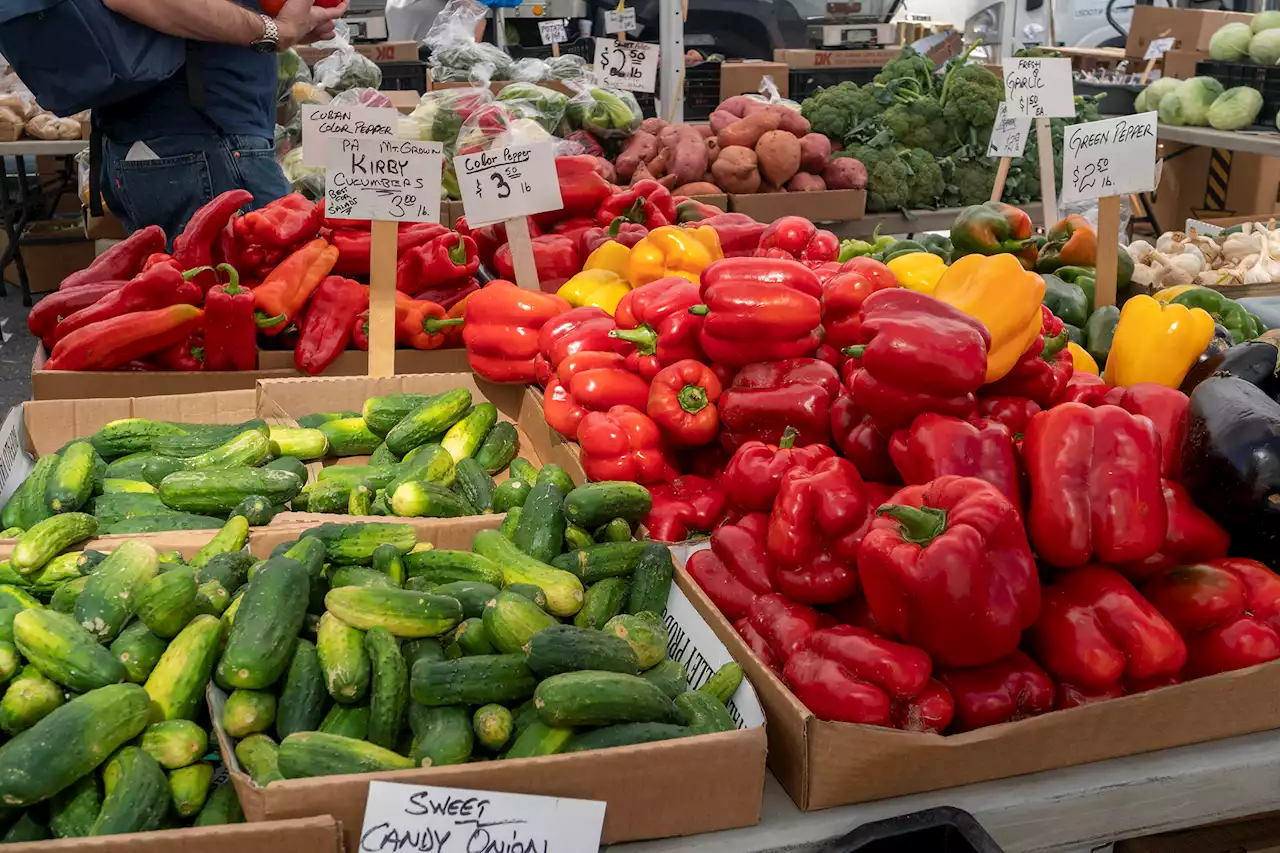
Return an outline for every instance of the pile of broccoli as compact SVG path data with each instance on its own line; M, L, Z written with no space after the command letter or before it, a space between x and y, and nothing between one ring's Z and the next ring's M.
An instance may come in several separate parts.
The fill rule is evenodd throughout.
M802 113L816 131L843 145L844 151L837 155L862 160L868 171L868 209L874 212L969 205L989 200L997 162L985 156L994 119L1005 92L1001 79L981 64L966 64L973 48L937 70L931 60L908 47L877 74L872 83L862 86L849 82L819 91L802 103ZM1003 198L1012 203L1026 203L1039 198L1038 156L1033 133L1024 156L1012 162ZM1091 99L1077 98L1077 115L1074 120L1054 119L1055 159L1060 165L1063 128L1068 124L1097 119L1097 111Z

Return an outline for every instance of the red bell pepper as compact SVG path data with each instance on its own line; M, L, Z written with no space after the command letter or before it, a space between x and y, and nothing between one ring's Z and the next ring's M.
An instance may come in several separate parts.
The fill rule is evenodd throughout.
M745 214L739 213L721 213L707 217L699 222L699 226L711 227L717 234L725 258L749 257L757 250L762 236L768 226Z
M710 549L702 549L691 554L686 565L689 574L721 613L729 620L736 621L746 617L757 594L749 588L727 568L717 553Z
M231 265L221 264L217 269L227 277L227 283L210 288L205 297L205 331L204 354L205 369L212 371L241 370L254 370L257 365L257 328L254 315L255 303L253 292L241 286L238 272Z
M28 328L32 335L43 339L48 337L51 341L46 348L51 350L53 333L57 325L67 317L94 304L127 284L128 280L115 280L81 285L45 295L28 312Z
M1147 417L1155 427L1161 443L1161 475L1169 479L1178 479L1181 472L1183 451L1187 440L1190 399L1182 391L1153 383L1142 383L1136 385L1111 389L1102 399L1106 404L1118 406L1132 414Z
M1067 347L1069 340L1062 321L1053 314L1047 306L1042 305L1042 331L1005 376L995 382L983 387L983 394L1029 398L1045 409L1062 400L1074 371L1073 358Z
M796 444L830 444L830 405L841 390L840 376L831 364L810 358L793 358L772 362L747 364L724 391L720 404L720 417L723 427L720 437L723 447L732 452L747 441L777 443L788 428L797 430Z
M583 236L586 232L594 230L598 227L593 217L579 216L581 217L573 217L559 221L554 226L551 233L569 237L580 250Z
M149 270L158 265L167 265L172 267L179 272L183 272L172 255L162 252L157 252L147 257L142 266L141 271L144 272Z
M978 402L978 414L980 418L1003 424L1020 444L1031 418L1043 410L1034 400L1020 397L982 396Z
M711 533L710 542L711 548L721 560L731 574L752 591L753 595L775 592L773 561L768 554L766 541L769 518L766 513L748 513L734 522L721 525Z
M534 358L538 382L545 383L567 356L584 351L615 352L617 345L609 334L616 329L615 319L602 309L592 306L582 306L570 310L543 325L539 331L539 354Z
M722 208L685 196L674 196L678 224L702 223L706 220L724 213Z
M81 328L60 340L45 364L46 370L109 371L186 340L203 323L203 310L189 304L175 304L168 307L116 316Z
M1213 518L1196 506L1184 487L1174 481L1162 480L1162 486L1168 518L1168 525L1165 540L1158 551L1143 561L1114 566L1129 580L1137 584L1162 571L1178 566L1225 557L1229 550L1230 536Z
M1195 678L1243 668L1280 658L1280 578L1261 563L1246 559L1218 559L1205 562L1171 568L1146 582L1142 588L1143 595L1178 631L1187 645L1187 660L1184 677Z
M606 227L591 227L581 233L577 239L579 255L585 262L596 249L608 242L616 242L625 247L633 247L648 235L649 230L646 226L617 219Z
M321 238L308 243L284 260L254 291L256 323L261 331L268 336L276 335L288 328L299 315L311 295L332 269L338 257L338 250Z
M721 399L721 383L709 367L693 359L686 359L664 368L653 377L649 390L646 411L672 446L687 447L704 445L714 441L721 425L716 403Z
M590 412L582 421L576 437L581 449L581 464L588 477L596 481L622 480L648 485L671 481L675 473L662 445L660 432L652 420L640 410L630 406L618 405L605 412Z
M994 485L1020 513L1022 506L1019 468L1013 439L1007 427L993 421L979 420L971 422L932 413L926 413L916 418L909 428L895 432L889 443L889 453L904 482L910 485L924 484L943 476L974 477Z
M368 292L354 280L330 275L320 283L308 305L300 326L300 336L294 351L295 368L310 376L321 373L346 349L351 337L354 318L368 306Z
M1090 565L1056 574L1054 584L1044 586L1041 613L1030 633L1030 643L1038 660L1054 678L1089 691L1100 690L1123 681L1131 687L1152 680L1178 676L1187 660L1187 647L1172 624L1118 572L1104 566Z
M1048 674L1022 651L1015 651L1000 660L978 667L940 671L938 678L949 688L955 703L955 732L962 732L1039 715L1054 710L1055 686Z
M169 371L190 372L203 371L205 367L205 356L202 331L198 330L184 340L150 355L150 361L161 369Z
M552 221L571 216L595 216L602 202L613 193L614 187L601 173L597 158L588 154L556 158L555 162L558 182L561 190L562 208L553 215L543 215Z
M138 312L154 310L177 304L200 304L202 294L200 288L170 266L160 266L139 275L131 281L88 306L69 315L54 327L52 338L55 346L77 330L102 321Z
M1110 563L1141 562L1158 550L1164 541L1168 522L1161 482L1159 439L1151 422L1114 406L1091 408L1081 403L1066 403L1042 412L1032 419L1024 441L1023 454L1030 485L1028 529L1035 552L1043 561L1058 567L1080 566L1093 560Z
M663 368L687 359L700 360L704 358L698 338L703 318L690 313L688 309L700 303L699 285L682 277L668 277L629 291L618 303L613 316L619 328L609 336L635 346L628 354L628 366L650 380Z
M85 268L72 273L63 279L58 290L68 290L84 286L116 281L126 281L135 277L144 270L144 263L151 255L164 252L166 239L163 229L157 225L151 225L134 232L99 255ZM50 297L45 297L41 304Z
M615 353L585 351L566 357L560 364L556 376L548 381L544 407L547 423L567 437L575 437L582 421L589 412L605 412L616 406L642 408L646 405L649 391L648 384L640 377L625 369L624 359Z
M704 352L713 361L734 367L760 362L808 356L821 344L821 307L818 297L805 291L814 290L820 294L820 285L810 271L795 261L756 258L736 258L713 262L701 275L701 297L704 304L689 308L690 312L704 317L699 339Z
M479 281L475 277L471 277L434 286L429 286L411 293L412 298L420 300L434 302L450 310L467 296L480 289Z
M1059 403L1075 402L1084 404L1092 407L1102 405L1105 395L1112 389L1101 377L1082 371L1073 373L1071 378Z
M886 266L869 258L854 259L839 267L836 273L823 281L822 316L826 343L838 349L862 343L862 306L867 297L880 290L899 288L896 278Z
M273 201L257 210L232 218L228 226L232 234L231 247L229 252L224 249L225 261L254 278L265 278L278 263L303 245L319 236L322 214L318 206L297 192Z
M461 235L470 237L475 241L481 264L492 269L495 254L499 248L508 242L506 223L502 221L472 229L464 216L456 219L455 230ZM525 218L531 237L541 236L543 232L541 228L533 218Z
M216 283L216 276L213 270L215 245L234 214L241 208L253 200L253 195L241 188L224 192L197 210L187 223L182 233L175 238L173 256L181 270L208 269L208 273L202 273L195 281L205 292Z
M329 241L339 250L339 258L333 269L333 275L366 278L370 275L371 234L370 229L340 228L332 231ZM449 232L445 226L437 223L401 223L397 232L397 258L401 258L409 251Z
M891 484L900 483L902 479L889 451L889 440L875 425L871 417L859 410L851 394L843 393L833 402L830 410L831 430L834 442L844 456L854 463L865 480Z
M652 540L675 543L686 541L692 535L709 533L723 520L726 506L725 494L714 481L694 475L682 475L674 478L670 483L651 486L652 506L644 522Z
M558 296L520 288L508 281L496 280L467 298L463 335L469 364L474 372L490 382L528 384L536 381L535 358L539 352L538 334L542 326L551 319L570 310L569 304Z
M677 214L675 202L667 188L655 180L641 180L626 189L622 189L605 199L600 206L596 215L596 224L602 227L610 227L616 220L643 225L648 229L677 224Z
M1016 650L1022 631L1034 623L1040 607L1040 587L1036 567L1017 508L992 485L976 478L943 476L927 484L906 487L876 511L879 516L864 539L857 560L870 610L887 634L922 647L943 665L950 667L978 666L1000 659Z
M845 353L860 361L852 377L851 390L860 410L871 416L873 423L885 433L908 426L920 414L931 412L968 418L977 409L974 393L985 380L986 355L990 342L989 334L980 322L949 305L924 294L904 289L873 292L863 303L862 334L866 344L849 348Z
M763 250L778 249L798 261L822 263L835 261L839 253L839 240L832 232L819 229L809 220L798 216L784 216L769 224L762 234L758 247Z
M941 682L931 678L922 691L911 699L893 703L893 724L895 728L911 732L940 734L952 724L955 716L955 702L949 689Z
M780 663L767 642L751 622L749 617L744 617L734 622L734 629L742 638L750 650L763 664L781 675L782 668Z
M768 551L775 563L775 583L780 592L797 601L808 604L831 604L852 596L859 588L857 565L859 546L872 518L874 508L868 504L857 469L847 459L831 458L820 463L811 471L793 467L783 477L770 519L767 537Z
M776 446L760 442L749 441L740 446L726 465L721 478L721 484L733 505L744 512L767 512L772 509L784 476L793 467L811 471L820 463L834 457L834 452L829 446L818 444L800 448L794 448L797 433L785 433Z
M469 278L476 274L480 264L475 242L471 238L452 232L446 232L422 244L409 249L398 259L396 288L405 293L416 293L426 288Z
M545 292L554 293L569 279L582 270L583 260L579 257L575 241L563 235L551 234L532 238L532 243L536 272L540 287ZM515 281L515 269L509 242L498 249L494 258L494 265L501 278Z
M775 592L757 596L751 605L748 616L751 625L769 648L776 661L783 664L794 654L803 649L810 635L819 628L820 615L817 610Z

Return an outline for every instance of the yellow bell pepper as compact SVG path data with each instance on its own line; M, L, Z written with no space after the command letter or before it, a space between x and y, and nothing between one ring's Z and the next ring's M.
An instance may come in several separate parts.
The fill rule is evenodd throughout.
M945 263L939 256L926 252L917 252L893 258L887 265L902 287L929 295L933 295L939 281L948 268Z
M1082 347L1074 342L1068 342L1067 347L1072 356L1073 366L1076 372L1088 373L1096 376L1099 375L1099 369L1095 359Z
M1195 289L1196 285L1178 285L1161 290L1156 292L1153 296L1157 301L1163 304L1171 302L1175 297L1184 292Z
M633 287L638 287L666 277L676 276L697 282L703 269L723 256L718 236L712 228L705 226L689 229L673 226L663 226L653 230L631 249L627 277Z
M616 241L611 240L602 244L589 255L582 270L607 270L624 279L628 278L628 267L631 249Z
M998 254L993 256L971 255L960 258L948 268L937 284L933 296L981 321L987 328L991 341L987 359L986 383L994 382L1005 376L1040 333L1042 320L1041 305L1045 292L1045 284L1040 276L1024 269L1015 255Z
M1176 304L1162 304L1152 297L1142 295L1132 297L1124 304L1107 359L1104 377L1109 385L1125 387L1148 382L1178 388L1214 335L1214 319L1202 309Z
M606 269L592 269L582 271L568 280L557 292L558 296L564 299L573 307L591 306L600 308L612 316L619 302L631 289L627 281L616 273Z

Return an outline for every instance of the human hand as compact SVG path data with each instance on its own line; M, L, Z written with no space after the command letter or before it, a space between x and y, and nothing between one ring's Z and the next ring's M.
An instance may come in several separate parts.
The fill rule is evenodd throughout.
M331 38L334 33L334 22L346 12L348 7L346 0L331 7L323 7L312 0L287 0L276 17L276 21L279 34L279 47L283 50L299 44L307 44Z

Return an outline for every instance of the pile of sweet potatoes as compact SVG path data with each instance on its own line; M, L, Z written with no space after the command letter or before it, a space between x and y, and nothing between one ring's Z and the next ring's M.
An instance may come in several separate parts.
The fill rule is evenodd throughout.
M618 183L633 183L643 179L656 179L680 195L853 189L865 187L865 176L859 187L857 177L835 167L831 160L833 145L825 135L810 132L810 123L797 111L780 104L770 104L748 96L735 96L724 101L710 117L710 126L670 125L660 119L646 119L637 133L630 138L615 163Z

